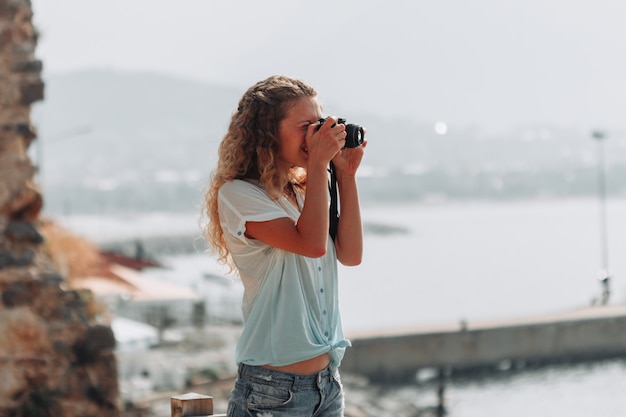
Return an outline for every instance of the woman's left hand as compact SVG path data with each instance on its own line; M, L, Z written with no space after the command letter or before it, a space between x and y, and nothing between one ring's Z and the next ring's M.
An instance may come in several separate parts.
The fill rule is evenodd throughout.
M332 161L338 174L349 175L355 176L364 154L364 149L367 145L367 140L364 140L361 146L354 148L343 148L332 160Z

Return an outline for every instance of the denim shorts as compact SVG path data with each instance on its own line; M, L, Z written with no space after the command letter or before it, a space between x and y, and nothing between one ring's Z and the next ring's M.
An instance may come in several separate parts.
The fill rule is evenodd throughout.
M338 369L329 367L318 373L310 375L292 374L255 366L241 364L228 406L227 417L342 417L344 408L344 396Z

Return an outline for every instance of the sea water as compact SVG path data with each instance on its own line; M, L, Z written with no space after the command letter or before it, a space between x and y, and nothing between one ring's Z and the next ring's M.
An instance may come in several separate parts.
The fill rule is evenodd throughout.
M366 232L363 264L357 267L340 267L340 300L345 332L465 321L510 318L548 313L588 305L600 296L601 288L596 275L603 266L600 206L594 198L568 200L540 200L516 202L467 202L461 203L370 205L363 208L363 218ZM463 381L452 380L447 386L446 397L449 415L455 417L494 416L524 417L529 416L621 416L626 414L626 397L621 393L626 385L626 362L621 359L591 364L551 367ZM74 230L97 241L121 238L141 238L163 234L197 233L197 214L172 215L153 213L114 218L77 217L58 219ZM623 303L626 295L626 200L608 200L607 205L608 267L612 277L610 303ZM164 258L169 268L154 277L194 288L203 275L219 273L220 267L204 252ZM409 401L424 405L434 403L434 389L418 384L411 384L385 392L384 399L395 401ZM241 291L234 277L233 293Z
M340 275L343 318L347 329L368 329L431 324L513 317L546 313L587 305L602 292L597 273L602 267L599 207L595 200L535 201L497 203L489 202L426 205L416 204L369 207L364 210L364 223L393 226L390 234L366 235L363 263L359 267L341 268ZM609 269L611 274L612 302L624 302L626 275L626 201L620 200L607 203Z

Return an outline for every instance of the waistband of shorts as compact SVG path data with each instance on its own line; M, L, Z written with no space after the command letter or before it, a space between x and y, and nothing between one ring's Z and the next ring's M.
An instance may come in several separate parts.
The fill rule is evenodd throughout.
M328 380L336 377L337 369L333 367L329 366L320 372L312 374L294 374L257 366L247 365L240 362L238 372L239 378L246 379L252 379L268 385L284 386L317 387L324 380Z

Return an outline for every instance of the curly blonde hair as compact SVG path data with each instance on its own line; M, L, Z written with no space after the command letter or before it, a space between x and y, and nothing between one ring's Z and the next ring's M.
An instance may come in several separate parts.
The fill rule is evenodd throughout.
M278 131L280 121L285 118L290 107L298 99L305 97L315 97L317 94L313 87L302 81L285 76L273 76L255 84L247 90L239 102L237 111L233 113L228 130L221 142L219 148L217 166L213 172L205 196L205 203L203 209L203 216L207 221L203 228L203 234L212 253L217 255L217 259L235 269L224 237L219 218L217 199L220 187L227 182L237 179L250 179L260 181L273 199L281 197L287 182L302 189L306 182L306 172L301 169L293 169L286 175L279 171L276 161L280 146Z

